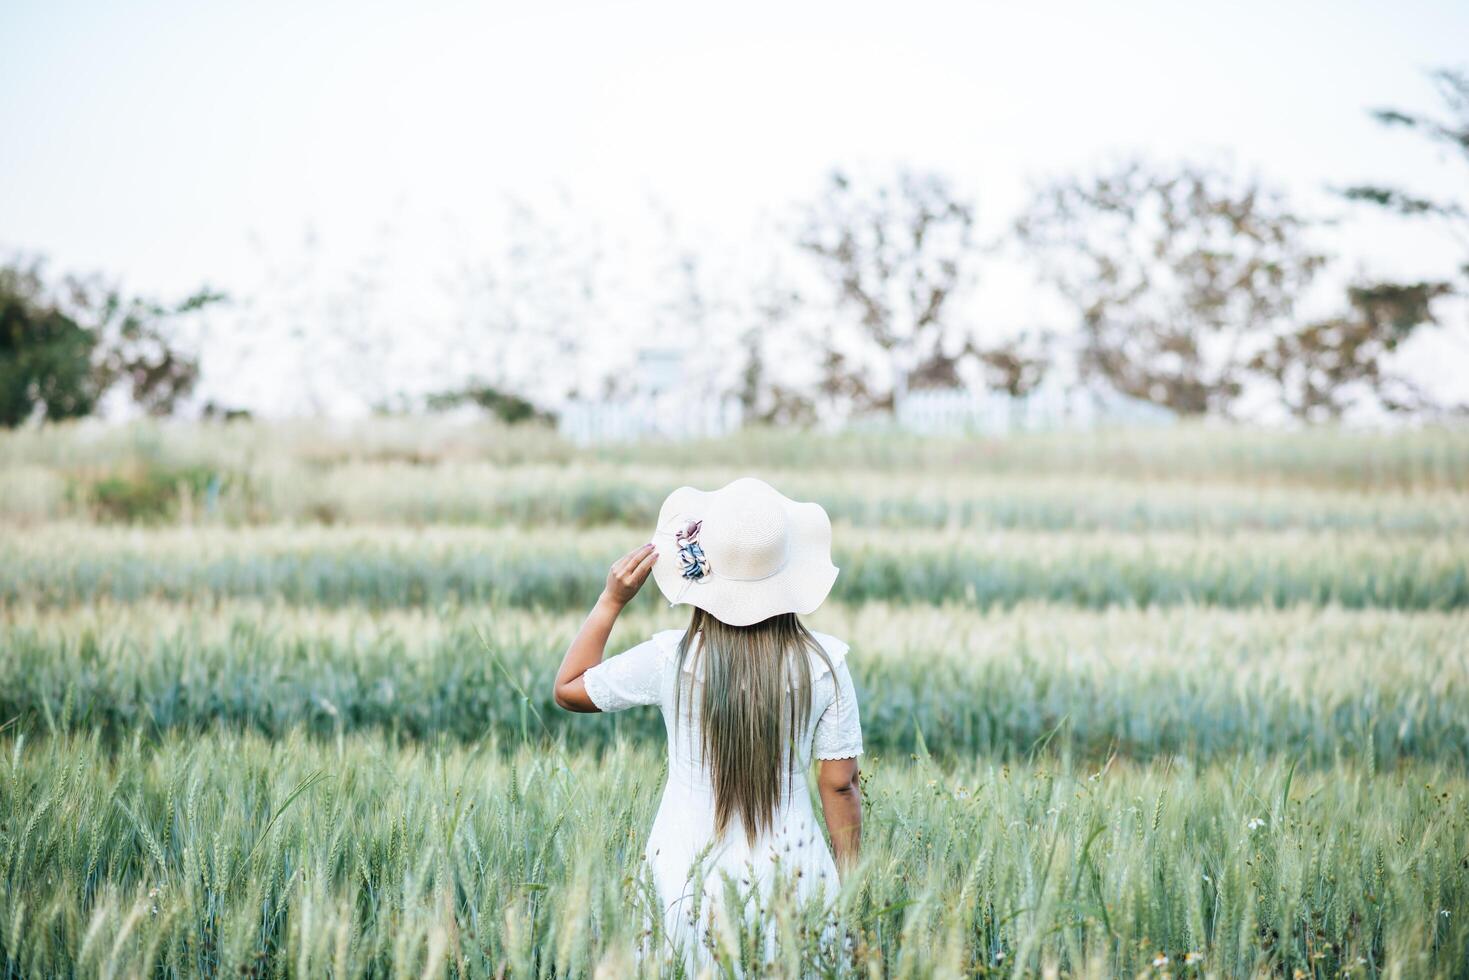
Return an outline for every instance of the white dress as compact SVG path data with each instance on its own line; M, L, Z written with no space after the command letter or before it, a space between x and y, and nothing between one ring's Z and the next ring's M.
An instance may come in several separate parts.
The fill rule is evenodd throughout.
M721 839L715 840L713 787L699 747L698 686L686 687L678 707L677 725L674 706L679 644L686 630L666 630L583 673L587 695L604 712L657 703L662 710L668 741L668 777L644 853L662 909L666 936L693 966L710 940L704 933L723 901L725 873L741 887L766 893L778 876L793 884L799 900L834 895L838 884L835 866L813 806L807 780L811 759L853 759L864 752L854 685L846 662L847 644L826 634L814 633L831 663L810 652L812 701L808 724L798 743L798 767L784 792L771 830L750 846L742 826L731 826ZM699 681L688 661L683 668L693 686Z

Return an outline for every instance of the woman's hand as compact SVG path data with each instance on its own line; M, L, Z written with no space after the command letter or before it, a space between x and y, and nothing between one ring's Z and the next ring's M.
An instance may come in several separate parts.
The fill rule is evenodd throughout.
M624 605L636 595L648 577L658 556L653 544L649 543L629 553L614 563L609 572L604 590L603 597L620 606Z
M553 694L555 702L561 707L571 711L592 712L600 710L587 693L583 673L602 661L607 641L614 624L624 605L635 596L649 575L658 555L650 543L625 555L612 566L603 592L565 654L554 683Z

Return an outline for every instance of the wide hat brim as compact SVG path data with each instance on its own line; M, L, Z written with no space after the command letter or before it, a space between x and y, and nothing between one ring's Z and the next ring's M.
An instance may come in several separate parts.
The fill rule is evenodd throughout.
M825 510L817 503L794 501L770 489L786 512L789 545L786 562L778 571L755 581L733 579L721 576L716 566L705 579L692 581L683 577L672 529L690 520L700 520L709 510L709 504L717 495L731 491L740 480L719 490L703 491L685 485L672 492L661 507L654 542L659 552L651 574L662 593L672 605L687 604L704 610L730 626L748 626L785 613L808 614L816 610L828 596L840 571L831 561L831 523Z

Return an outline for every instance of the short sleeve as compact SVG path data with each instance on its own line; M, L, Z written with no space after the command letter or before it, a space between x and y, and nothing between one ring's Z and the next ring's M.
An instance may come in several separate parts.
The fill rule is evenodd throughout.
M663 645L654 639L650 639L585 671L582 676L588 696L601 712L613 712L636 706L658 704L661 698L662 672L667 661Z
M832 760L854 758L863 754L862 736L856 692L848 665L844 659L834 663L833 676L836 686L835 697L818 719L813 738L813 756L818 759Z

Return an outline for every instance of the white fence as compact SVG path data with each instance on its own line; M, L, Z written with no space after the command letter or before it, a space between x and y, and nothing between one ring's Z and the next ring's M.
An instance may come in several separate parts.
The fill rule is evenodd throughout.
M615 402L577 400L567 404L558 415L558 430L568 440L581 445L661 439L689 439L718 437L738 430L743 422L742 406L735 399L699 400L669 396L644 396Z
M1056 429L1089 429L1100 425L1143 426L1172 424L1176 416L1166 409L1112 392L1043 385L1027 397L1017 398L991 391L944 390L911 392L898 400L894 421L899 429L917 434L989 434ZM744 421L741 407L737 399L704 400L671 393L641 396L614 402L577 400L567 404L559 414L558 429L567 440L583 445L663 439L672 440L720 437L738 430Z
M1055 429L1089 429L1101 425L1149 426L1171 424L1176 416L1165 408L1112 392L1043 385L1028 395L1019 398L992 391L943 390L911 392L898 400L895 414L897 427L913 433L930 434L982 433L986 434Z

